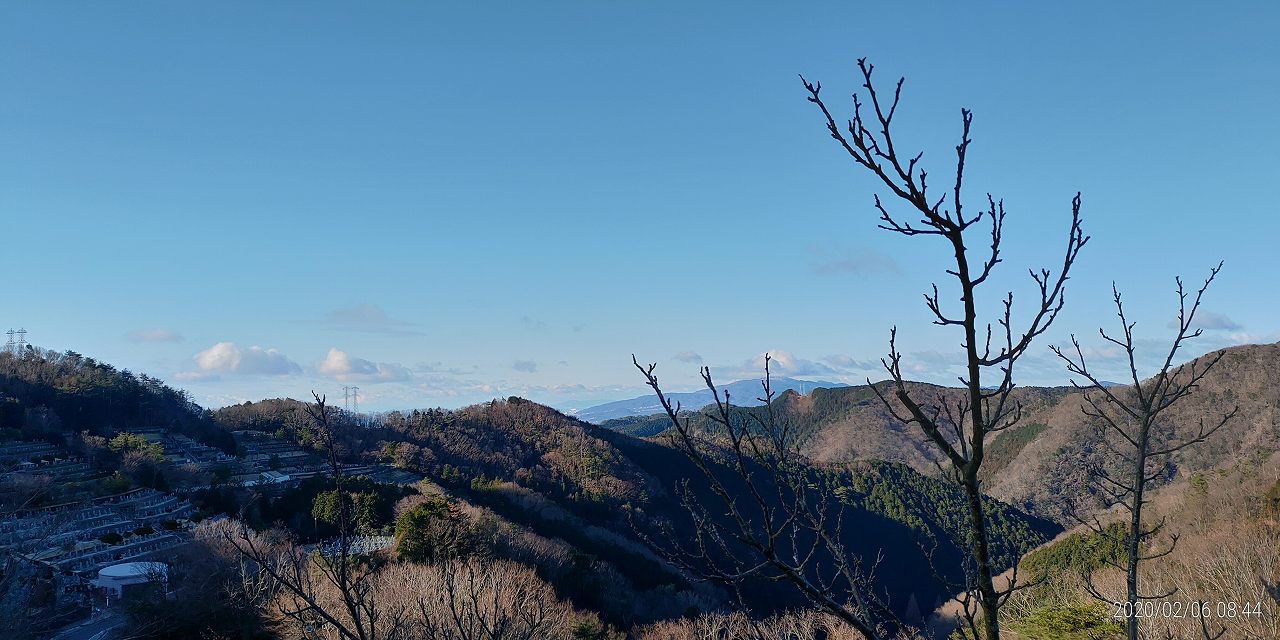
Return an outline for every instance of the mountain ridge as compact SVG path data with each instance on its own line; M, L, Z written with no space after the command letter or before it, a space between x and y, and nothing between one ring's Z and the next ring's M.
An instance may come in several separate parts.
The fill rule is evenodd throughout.
M641 396L599 404L569 414L581 420L598 424L605 421L630 417L660 414L664 411L652 393ZM735 406L758 406L763 404L758 397L762 392L760 379L745 379L717 386L722 391L728 391ZM787 377L776 377L770 381L775 394L787 391L797 391L804 394L819 388L835 388L849 386L843 383L804 380ZM712 404L715 400L706 388L688 392L674 392L666 394L673 404L679 402L685 409L696 410Z
M1099 459L1100 436L1081 411L1085 390L1072 387L1017 387L1012 397L1023 405L1023 415L1018 427L993 435L987 442L991 457L983 468L986 493L1032 514L1070 525L1065 498L1085 492L1085 469ZM1165 418L1188 429L1240 405L1241 412L1207 442L1179 453L1174 459L1171 478L1221 466L1240 456L1260 455L1280 449L1280 388L1270 383L1280 371L1280 344L1252 344L1222 348L1187 361L1201 366L1221 354L1221 359L1192 394L1171 409ZM900 424L890 414L869 384L817 390L806 396L786 392L775 401L781 416L813 434L804 452L817 463L840 463L862 460L881 460L902 463L925 475L937 475L937 463L945 462L914 426ZM603 422L604 427L642 437L653 437L670 427L667 417L659 415L627 418ZM917 397L959 400L963 389L911 382L907 388ZM707 418L695 410L685 414L695 421ZM1122 392L1128 385L1108 383L1110 388Z

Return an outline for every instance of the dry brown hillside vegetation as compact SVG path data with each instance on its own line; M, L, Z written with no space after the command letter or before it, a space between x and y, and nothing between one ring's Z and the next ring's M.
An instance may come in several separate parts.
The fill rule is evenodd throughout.
M598 614L602 622L623 629L706 611L728 610L736 597L719 585L692 579L664 559L672 539L688 542L689 517L676 498L676 487L699 473L689 460L665 443L634 438L576 420L550 408L515 397L453 410L431 409L388 413L337 429L334 442L346 457L368 463L382 462L424 475L450 495L474 539L471 550L531 567L564 599L578 609ZM849 552L870 560L883 555L896 569L876 574L876 593L898 614L914 621L951 595L950 590L933 577L936 571L955 580L961 568L955 537L962 503L955 488L939 479L923 476L905 465L877 461L831 467L827 472L841 485L842 505L849 523L841 536ZM215 418L231 429L253 428L312 447L317 433L305 418L302 402L270 400L233 406L215 412ZM990 501L995 553L1002 568L1010 566L1021 552L1051 538L1061 527ZM743 597L758 615L778 614L804 607L805 601L785 585L763 579L744 589ZM304 534L312 521L308 504L301 516L279 518L288 524L299 523ZM268 528L282 509L274 509L256 525ZM932 566L925 550L933 549Z
M983 471L986 493L1026 512L1068 525L1075 524L1067 508L1088 492L1086 472L1101 454L1099 425L1090 422L1082 411L1084 392L1071 387L1025 387L1013 391L1024 410L1020 424L989 439ZM1280 387L1273 383L1280 371L1280 344L1235 346L1222 351L1223 357L1193 392L1163 417L1176 431L1191 430L1238 404L1239 414L1206 442L1175 454L1164 474L1165 483L1249 457L1265 457L1280 447ZM926 475L937 475L939 458L915 427L894 420L869 386L817 389L807 396L787 392L777 402L787 419L816 433L806 452L815 461L833 463L860 460L883 460L903 463ZM656 433L661 422L653 418L605 422L607 426L647 435ZM958 398L964 390L914 383L910 390L921 397ZM1215 356L1213 352L1196 359L1201 363Z
M1169 595L1144 602L1139 637L1197 640L1206 636L1233 639L1280 639L1280 485L1280 452L1264 458L1245 459L1208 473L1194 473L1163 488L1149 505L1154 521L1164 521L1163 533L1149 545L1164 549L1177 537L1172 553L1143 563L1140 570L1145 592ZM1032 589L1018 593L1002 611L1010 637L1026 640L1104 640L1123 637L1115 603L1100 600L1085 587L1090 583L1105 599L1124 600L1124 573L1107 562L1119 560L1123 550L1114 541L1081 526L1026 556L1021 563L1023 572L1046 580ZM1122 513L1100 515L1101 522L1122 526Z
M1166 482L1189 478L1192 474L1231 465L1241 460L1264 460L1280 447L1280 413L1280 388L1273 383L1280 368L1280 344L1238 346L1223 350L1223 358L1203 379L1196 390L1161 417L1177 435L1194 433L1203 421L1213 421L1233 407L1240 407L1235 417L1204 443L1175 453L1163 474ZM1067 523L1066 508L1077 497L1087 494L1085 472L1101 453L1099 425L1089 422L1081 411L1082 395L1075 391L1028 419L1023 424L1041 424L1046 426L1025 444L1004 468L992 476L987 488L991 495L1045 517ZM1196 360L1202 362L1215 355L1208 354ZM999 437L1016 435L1013 431ZM993 448L999 449L998 437Z

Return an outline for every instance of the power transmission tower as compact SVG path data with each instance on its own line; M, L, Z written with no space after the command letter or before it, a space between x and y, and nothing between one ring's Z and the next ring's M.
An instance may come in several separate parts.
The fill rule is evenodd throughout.
M17 354L20 356L24 354L27 344L26 337L27 331L25 328L21 328L15 333L18 335L18 339L16 347L17 349Z
M16 347L14 336L16 332L11 328L5 333L8 337L5 347L5 351L11 354L15 353Z
M343 386L344 396L344 410L350 413L359 413L358 402L358 386Z

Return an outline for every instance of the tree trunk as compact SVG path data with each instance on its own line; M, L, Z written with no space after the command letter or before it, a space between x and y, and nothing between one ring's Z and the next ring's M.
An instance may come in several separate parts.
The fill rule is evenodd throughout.
M966 495L972 532L971 551L975 564L977 588L984 615L984 624L986 640L998 640L1000 636L998 614L999 604L999 594L995 587L989 555L989 548L985 526L985 516L982 505L979 485L976 477L966 477L963 483Z
M1139 435L1135 467L1133 507L1131 511L1130 531L1127 540L1126 600L1128 604L1126 619L1126 640L1138 640L1138 610L1139 600L1137 588L1140 545L1142 533L1142 512L1145 484L1145 463L1149 446L1149 424L1143 424Z

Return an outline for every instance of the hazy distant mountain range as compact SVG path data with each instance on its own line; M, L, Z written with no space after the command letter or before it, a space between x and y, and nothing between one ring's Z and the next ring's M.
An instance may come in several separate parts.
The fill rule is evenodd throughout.
M655 395L651 393L639 397L596 405L573 413L575 417L586 422L599 423L603 421L633 416L643 416L657 414L663 411ZM754 379L735 381L719 388L729 392L733 404L739 406L757 406L764 404L758 399L762 394L761 380ZM771 387L776 395L791 389L804 395L818 388L833 388L849 386L841 383L822 381L808 381L782 377L772 379ZM713 403L711 392L705 388L698 391L666 394L673 403L679 402L685 410L696 410Z

